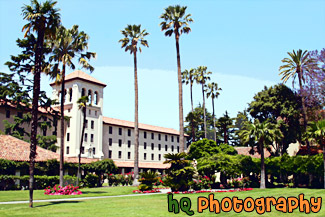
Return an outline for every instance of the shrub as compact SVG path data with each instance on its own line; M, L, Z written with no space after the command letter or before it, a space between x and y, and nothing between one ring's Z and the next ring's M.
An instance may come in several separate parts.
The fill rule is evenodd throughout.
M141 173L140 172L140 177L139 182L141 182L141 184L139 186L139 190L144 191L152 190L153 188L154 183L156 183L158 179L157 174L156 172L149 170L148 171Z
M83 186L87 187L91 188L89 187L94 187L98 184L99 178L97 175L89 173L90 174L87 174L83 180Z
M82 194L82 192L78 190L79 186L75 187L72 185L68 185L64 187L56 185L52 188L49 186L44 189L44 194L47 195L78 195Z

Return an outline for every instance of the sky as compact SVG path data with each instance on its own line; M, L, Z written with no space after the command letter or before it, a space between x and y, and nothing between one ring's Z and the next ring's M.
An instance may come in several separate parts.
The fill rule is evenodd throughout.
M265 87L280 83L279 68L282 59L288 56L287 52L298 49L307 50L321 49L325 47L325 0L269 0L261 1L255 0L187 1L147 0L137 1L71 0L67 1L59 0L57 6L60 10L62 24L67 28L71 28L75 24L79 25L79 30L85 31L89 36L89 51L97 53L97 59L89 61L96 69L91 75L108 85L104 90L104 116L132 121L134 120L134 87L133 56L125 52L118 40L122 38L121 30L125 28L127 24L140 24L150 35L146 36L150 48L143 48L142 53L137 55L138 59L139 99L139 121L143 123L172 128L179 129L178 114L178 88L175 37L165 37L159 25L161 21L160 16L169 5L179 4L187 7L186 12L191 14L194 22L190 24L192 31L188 34L182 35L180 39L181 70L205 66L212 72L211 82L216 82L222 89L219 97L215 102L216 118L222 116L227 110L231 117L235 117L239 111L243 111L253 99L254 95ZM17 55L20 51L16 44L16 39L24 37L21 29L25 22L21 14L21 7L25 4L30 4L30 1L7 0L0 0L0 72L10 72L4 63L10 59L10 55ZM184 118L191 109L189 86L183 85ZM202 102L202 94L200 86L194 85L193 94L195 107ZM48 95L52 94L49 77L42 76L41 89L47 91ZM207 99L206 108L212 113L211 99Z

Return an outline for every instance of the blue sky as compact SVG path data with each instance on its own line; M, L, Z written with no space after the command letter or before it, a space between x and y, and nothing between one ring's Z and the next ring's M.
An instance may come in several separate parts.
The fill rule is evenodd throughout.
M180 36L180 49L182 70L204 65L212 72L211 81L216 82L223 89L220 96L215 103L217 117L221 116L226 110L233 116L247 107L247 103L251 102L255 93L263 89L264 85L269 86L280 82L278 71L282 59L288 56L286 52L299 49L310 50L325 48L325 1L317 0L250 1L162 1L110 1L98 0L90 1L76 0L64 1L60 0L57 5L60 10L63 25L68 28L75 24L79 24L79 29L85 31L90 37L88 50L97 53L97 59L90 62L95 68L92 76L106 83L104 94L104 116L134 121L133 57L120 48L118 41L122 36L120 32L128 24L141 24L150 34L147 38L150 48L143 48L143 52L138 56L139 90L139 122L178 129L178 105L176 51L174 37L165 37L159 26L160 21L159 17L166 6L178 4L188 6L187 13L191 13L195 23L189 24L193 31L189 34ZM19 53L15 40L24 36L21 29L25 22L21 15L21 7L31 1L5 0L0 0L0 71L9 72L4 64L11 56ZM184 117L190 110L190 102L189 87L184 85ZM202 94L200 88L197 84L194 88L194 98L195 106L202 102ZM41 88L51 94L51 89L49 85L49 78L42 76ZM210 98L207 102L207 109L212 112Z

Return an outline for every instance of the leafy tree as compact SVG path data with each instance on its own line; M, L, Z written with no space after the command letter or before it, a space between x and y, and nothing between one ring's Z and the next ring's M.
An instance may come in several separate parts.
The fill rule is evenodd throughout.
M137 66L137 57L138 43L139 41L142 46L149 47L148 42L143 38L148 35L150 34L145 30L141 30L141 25L128 25L125 29L121 31L124 37L124 38L118 41L122 43L122 48L125 48L125 52L130 51L130 54L133 54L134 60L134 73L135 95L135 127L134 125L135 133L135 141L134 170L134 185L138 185L138 181L139 170L138 163L139 159L138 159L139 140L138 117L138 89ZM141 47L139 47L139 50L141 54Z
M234 128L233 122L233 118L230 118L227 111L226 111L224 115L217 120L217 124L216 125L218 130L218 134L222 136L222 142L228 144L230 139L231 141L232 139L232 135L234 132L233 128Z
M206 93L207 91L207 98L211 97L212 101L213 112L212 117L213 115L213 124L214 136L214 140L217 141L216 131L215 114L214 103L214 99L217 99L220 94L221 88L219 88L217 83L212 82L207 85Z
M259 152L260 152L261 158L261 181L260 188L263 188L262 189L266 187L265 182L265 173L264 152L264 147L270 144L274 141L278 139L283 137L283 136L280 130L273 124L269 122L265 121L261 123L258 119L253 123L247 122L244 128L241 132L240 134L244 141L251 144L257 143Z
M175 5L177 6L170 6L166 8L164 12L160 17L163 21L160 24L162 31L165 31L165 36L169 36L175 35L176 45L177 59L178 77L178 81L179 109L179 113L180 135L180 152L184 152L184 131L183 108L182 81L180 56L179 41L180 35L184 33L188 34L191 30L188 24L194 21L191 17L191 14L186 14L186 6Z
M203 113L204 123L204 138L207 138L207 125L206 121L205 106L205 93L206 81L210 80L210 76L209 75L213 73L211 72L207 72L207 67L205 66L199 66L196 70L196 82L202 86L203 104L203 109L204 115Z
M315 140L323 149L323 155L324 173L324 189L325 187L325 119L315 122L311 122L307 129L307 133L309 137L310 138Z
M163 163L166 164L168 163L172 165L170 167L167 171L167 174L165 184L166 184L171 187L172 192L179 191L186 191L189 189L191 181L192 181L194 173L194 168L191 164L189 160L185 160L184 158L186 157L186 153L182 152L180 153L173 153L165 154L163 158L168 159Z
M240 136L239 135L240 132L243 128L246 122L250 121L249 120L248 114L246 110L242 111L244 112L238 112L237 116L234 119L234 135L232 139L232 145L239 146L245 146L244 142L242 141Z
M278 123L281 131L284 136L283 139L272 144L275 150L275 155L281 155L285 153L290 143L295 142L300 139L299 135L301 131L299 122L301 105L300 97L295 94L292 90L283 84L278 84L268 88L264 86L264 90L260 91L254 96L254 100L250 103L247 110L253 118L257 119L261 122L266 121L266 120L275 124Z
M66 66L72 69L76 69L73 60L77 57L80 65L84 68L90 70L91 73L95 69L86 61L96 56L96 54L92 52L85 52L88 48L88 44L89 36L85 33L83 31L79 32L78 25L74 25L71 29L67 29L61 25L56 31L55 39L52 40L53 54L49 59L56 62L51 73L53 77L57 78L56 82L61 84L61 121L60 130L61 134L60 141L60 185L63 186L64 167L64 141L65 129L64 125L65 119L64 114L65 92L65 80ZM62 65L62 69L59 70L60 65Z
M56 2L46 1L40 4L37 0L32 0L30 5L24 5L22 9L23 18L29 22L23 27L23 31L25 31L25 37L35 32L37 36L36 39L35 48L34 77L33 81L34 83L33 90L32 115L31 137L30 158L30 180L29 185L30 193L29 206L33 208L33 196L34 174L34 168L36 153L37 139L38 113L38 105L40 90L40 75L42 71L43 52L44 46L44 40L54 35L55 29L59 25L60 21L60 14L58 13L58 9L55 8Z
M305 82L306 76L310 76L310 71L311 73L312 69L316 67L316 63L313 59L309 58L309 54L307 50L303 52L300 48L296 53L293 49L293 52L288 52L289 57L291 58L285 58L281 61L285 64L281 66L280 65L279 71L280 71L279 75L282 75L281 81L282 79L284 83L288 81L288 79L293 78L293 84L296 77L297 75L298 77L299 86L300 90L303 90L303 82ZM305 102L305 98L301 96L302 108L302 112L304 123L304 129L306 132L307 128L307 121L308 121L306 104ZM310 152L310 146L308 140L307 142L307 147L309 154Z

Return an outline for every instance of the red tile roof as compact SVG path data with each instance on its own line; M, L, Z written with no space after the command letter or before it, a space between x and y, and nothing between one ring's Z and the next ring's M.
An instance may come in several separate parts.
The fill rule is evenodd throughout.
M151 131L164 133L176 135L179 135L179 131L175 130L176 129L162 127L145 124L139 123L139 129L142 130L146 130ZM120 126L132 128L134 128L134 122L128 121L112 118L107 117L103 117L103 123L106 124ZM185 134L183 134L186 136L189 136Z
M143 168L160 169L168 169L170 166L170 164L165 164L158 162L139 162L139 168ZM122 167L126 167L133 168L134 166L134 162L132 161L114 161L115 165L120 168Z
M30 144L22 140L16 138L9 135L0 135L0 158L15 161L29 161L30 148ZM51 159L55 159L59 160L61 156L57 153L45 149L38 146L37 145L37 150L36 148L37 153L35 161L38 162L46 161ZM78 158L76 157L66 157L65 160L67 162L74 163L78 163ZM90 163L94 161L98 161L98 159L82 158L81 159L81 163Z
M261 158L260 154L257 151L257 149L258 148L254 147L254 153L252 156L250 153L250 149L251 151L252 147L235 147L236 151L237 149L238 154L249 156L250 156L254 158ZM265 148L264 149L264 157L266 158L270 156L271 155L269 151Z
M98 80L91 76L80 70L77 70L69 74L65 77L65 81L67 82L68 81L75 80L77 79L86 81L100 85L106 87L106 84ZM50 83L51 86L56 85L56 84L57 83L54 82Z
M46 108L38 106L38 111L44 114L52 113L54 114L53 110L54 111L60 112L60 111L59 107L50 107ZM5 101L1 99L0 100L0 106L5 106L5 105L16 109L17 107L18 106L10 101ZM28 108L25 103L20 103L21 106L24 107L24 110L31 111L32 107L32 105L28 105Z

